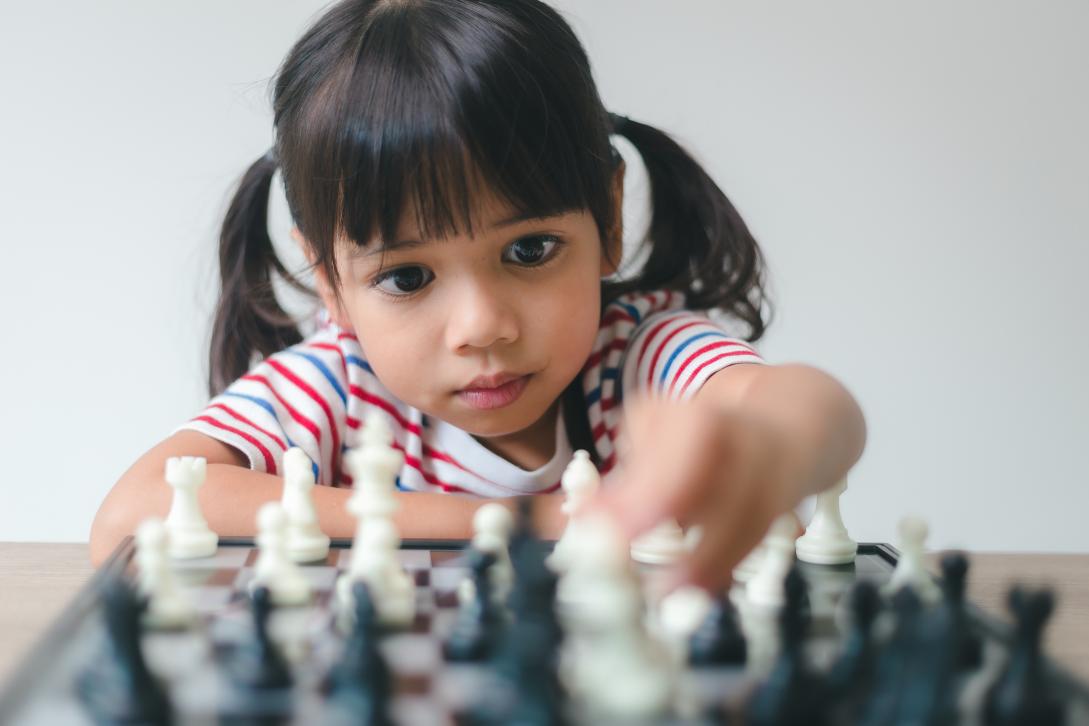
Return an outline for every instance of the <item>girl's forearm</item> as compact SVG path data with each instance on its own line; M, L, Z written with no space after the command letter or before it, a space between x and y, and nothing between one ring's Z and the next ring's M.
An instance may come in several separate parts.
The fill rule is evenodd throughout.
M792 441L790 461L783 463L796 472L795 479L801 483L800 496L817 493L840 480L859 459L865 446L866 426L862 411L853 396L833 377L813 367L803 365L790 364L764 367L747 388L739 403L745 411L776 425Z

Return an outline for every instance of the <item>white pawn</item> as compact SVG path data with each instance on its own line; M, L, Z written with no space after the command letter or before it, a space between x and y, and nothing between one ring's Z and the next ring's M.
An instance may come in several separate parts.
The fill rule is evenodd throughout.
M798 559L804 562L823 565L847 564L854 561L857 550L857 543L850 537L842 519L839 501L848 485L845 479L818 495L815 513L804 535L795 542Z
M561 477L561 486L565 494L565 500L560 510L569 517L564 531L547 560L548 565L555 573L564 571L571 558L577 554L572 550L571 541L578 538L577 532L580 526L581 513L586 504L593 499L601 485L600 475L591 460L588 452L580 449L576 451Z
M414 580L403 568L398 557L399 536L395 526L389 520L375 519L367 529L363 539L354 543L350 569L338 579L336 586L337 601L341 615L341 625L346 626L353 611L354 600L351 590L353 582L361 581L366 583L376 608L379 621L387 625L404 626L410 625L414 618L416 597Z
M278 605L300 605L308 602L311 595L310 584L300 569L289 557L287 551L287 536L288 518L280 502L267 502L258 511L257 518L259 555L255 567L254 577L250 584L251 592L259 586L268 587L273 602Z
M315 479L311 460L300 447L290 447L283 456L284 487L281 502L288 518L287 535L287 555L295 562L313 562L323 560L329 553L330 538L321 531L312 497Z
M689 549L689 544L684 531L674 519L666 519L656 526L633 541L630 549L632 559L638 562L649 564L669 564L674 562L684 555Z
M134 559L137 569L137 579L138 591L147 598L148 604L142 619L145 625L154 628L178 628L191 624L195 619L196 614L194 606L178 583L171 569L167 550L169 536L163 521L158 518L150 518L143 521L136 530Z
M910 516L902 519L899 524L900 546L900 556L896 567L890 579L881 590L888 596L904 587L911 587L924 603L934 603L940 599L940 591L925 565L925 544L929 531L927 523L920 518Z
M165 465L165 479L174 491L171 507L165 522L168 533L168 551L171 557L178 559L186 559L212 556L216 553L218 545L218 535L209 528L199 506L197 491L205 482L207 465L204 457L183 456L168 458Z
M779 608L784 602L783 582L794 560L794 543L797 526L797 520L793 512L786 512L774 520L763 543L765 553L757 570L748 581L746 587L746 597L750 603L762 608Z
M471 541L471 547L481 552L492 553L496 558L489 570L489 579L491 586L492 601L498 604L505 604L513 586L514 574L513 566L509 552L509 539L514 520L507 508L495 501L479 506L473 517L474 536ZM475 587L472 578L467 578L460 584L458 592L459 602L465 604L475 598Z

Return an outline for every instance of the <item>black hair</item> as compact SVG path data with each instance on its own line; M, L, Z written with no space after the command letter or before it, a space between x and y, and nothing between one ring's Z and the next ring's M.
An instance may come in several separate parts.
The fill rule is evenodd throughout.
M561 14L538 0L342 0L325 11L296 42L273 78L274 147L247 169L226 213L219 244L221 291L214 319L209 362L209 392L215 396L250 368L255 356L265 356L301 341L300 330L272 292L273 271L294 288L315 294L279 262L267 229L269 188L279 167L291 215L339 298L339 279L334 253L335 244L365 245L394 238L401 216L411 203L425 239L473 229L475 200L484 189L499 196L517 212L543 216L584 209L593 214L604 245L620 216L611 191L618 155L608 139L612 132L623 136L635 146L647 168L653 206L645 265L628 279L602 282L603 305L627 292L668 288L685 293L689 309L720 311L743 321L753 342L765 332L764 262L759 247L733 205L696 160L668 135L651 126L607 113L599 97L584 49Z

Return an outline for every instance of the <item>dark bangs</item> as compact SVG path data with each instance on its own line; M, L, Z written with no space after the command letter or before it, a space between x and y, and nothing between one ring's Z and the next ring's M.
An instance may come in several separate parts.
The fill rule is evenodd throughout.
M518 214L538 217L587 208L595 218L603 240L619 210L612 208L608 118L595 89L585 53L565 22L553 10L537 3L411 1L346 4L344 24L324 23L325 33L308 32L295 47L296 65L278 78L275 98L295 101L277 112L277 148L292 216L336 287L340 286L333 255L335 238L342 233L356 247L393 242L402 214L414 208L418 228L427 240L478 230L478 210L485 194L495 194Z

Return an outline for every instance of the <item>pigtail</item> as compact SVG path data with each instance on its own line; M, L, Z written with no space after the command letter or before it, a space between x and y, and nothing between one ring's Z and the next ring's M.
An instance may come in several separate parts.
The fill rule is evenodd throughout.
M643 268L636 277L614 286L613 294L635 290L668 289L684 291L688 308L702 310L718 310L741 320L750 327L749 341L759 340L768 325L761 313L766 304L771 309L764 292L765 263L758 245L734 206L701 166L668 135L648 125L610 113L614 133L626 137L639 152L647 169L651 189L652 217L647 236L641 244L650 244L649 255Z
M245 173L231 202L221 229L219 244L220 294L214 316L209 357L209 394L215 396L251 368L254 352L264 356L300 342L302 337L296 323L277 301L272 284L271 270L275 270L290 286L310 294L315 293L289 273L276 255L266 226L271 181L277 167L275 154L271 151L252 164Z

